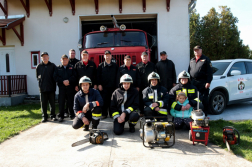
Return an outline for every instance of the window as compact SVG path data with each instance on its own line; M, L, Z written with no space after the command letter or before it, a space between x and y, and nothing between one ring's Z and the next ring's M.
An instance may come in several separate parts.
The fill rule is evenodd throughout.
M252 74L252 62L246 62L247 67L249 75L250 74Z
M241 75L246 74L246 70L244 62L238 62L234 64L233 65L230 70L229 73L230 76L231 71L235 70L239 70L241 73Z
M231 62L212 62L212 67L214 76L215 75L222 75L226 70L230 63Z
M40 52L38 51L32 51L31 54L31 67L32 69L36 69L36 67L40 62Z
M6 57L6 72L10 72L10 67L9 54L7 52Z
M96 33L88 34L85 38L85 48L94 48L111 47L138 46L147 46L146 36L145 36L144 32L138 31L118 31L114 32L110 32Z

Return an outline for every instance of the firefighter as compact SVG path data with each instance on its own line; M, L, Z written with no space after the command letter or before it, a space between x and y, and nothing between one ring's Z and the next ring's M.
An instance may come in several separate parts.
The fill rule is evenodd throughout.
M144 114L146 118L152 118L152 116L167 116L167 111L169 96L167 89L159 84L160 78L160 76L155 72L153 72L148 75L148 82L150 83L148 87L143 90L143 101L145 106L144 110ZM167 120L165 117L163 120Z
M111 110L114 121L114 123L113 130L116 135L121 135L124 131L124 126L126 121L128 121L130 129L128 130L132 133L136 132L135 131L135 126L137 122L140 117L136 110L138 109L139 101L139 94L135 87L132 87L133 81L132 77L128 74L124 74L120 79L120 87L115 90L112 95L111 100Z
M100 118L102 115L102 111L101 107L103 106L103 101L101 96L98 90L91 88L92 83L90 78L86 76L83 76L79 81L80 91L79 91L75 94L74 101L74 106L73 108L76 115L76 116L73 121L72 127L75 129L78 129L84 125L84 131L88 131L90 122L92 121L92 129L97 129L98 123L99 125Z
M62 122L64 118L65 99L67 99L67 102L68 110L70 114L70 119L74 119L75 115L73 109L73 103L75 91L76 76L75 71L72 65L70 63L69 65L69 60L67 55L63 55L61 58L61 65L57 66L54 72L54 79L57 83L59 88L59 94L58 98L59 104L59 113L58 118L59 116L59 122Z
M75 65L78 61L79 63L79 60L75 58L76 54L75 50L74 49L70 49L69 52L69 64L71 64L74 68L75 66ZM66 102L66 108L64 110L64 117L67 118L69 116L68 111L69 106L68 108L68 102ZM76 94L78 90L75 90L75 92ZM67 96L66 99L67 101ZM71 116L70 117L71 119Z
M94 62L89 60L89 56L87 51L85 50L83 50L81 54L82 60L77 63L76 62L75 68L77 76L77 80L79 80L84 76L86 76L90 78L93 84L93 88L96 89L97 89L96 80L96 66ZM78 84L76 84L75 90L78 91Z
M107 118L108 112L108 111L110 108L111 96L114 91L116 88L116 80L118 68L117 64L112 62L111 60L112 58L111 52L108 50L106 50L104 54L104 57L105 61L99 64L97 71L97 80L98 88L102 96L104 103L103 107L102 108L102 119L103 119ZM112 117L112 114L109 110L109 116Z
M155 64L147 60L149 59L149 58L147 53L145 52L144 51L141 55L141 58L142 62L138 63L136 66L138 70L141 77L141 82L139 94L139 103L140 113L141 115L139 116L143 116L144 112L142 111L144 111L144 107L142 95L142 91L147 87L149 86L148 79L147 79L149 74L154 71L155 71Z
M195 86L191 84L190 80L190 76L188 72L184 71L183 71L178 75L178 79L179 83L174 87L170 90L169 95L169 108L170 106L172 110L180 111L183 112L190 109L190 107L193 107L195 110L197 107L197 103L199 99L197 98L197 94L198 90ZM171 113L171 114L174 118L174 124L176 129L180 129L185 124L187 128L190 128L190 122L193 120L189 117L181 118L182 117L177 117ZM180 105L176 100L177 95L181 92L184 92L189 102L186 106ZM199 105L202 106L202 104Z
M161 60L156 64L155 69L156 67L156 71L160 76L160 82L161 86L164 86L169 92L170 90L170 89L176 85L176 75L175 66L173 62L171 60L167 59L167 53L165 51L161 51L163 52L160 52L160 56Z
M42 114L42 121L40 122L46 122L48 117L47 112L47 105L49 101L50 110L51 114L50 115L52 121L57 121L55 111L55 98L56 84L54 80L53 76L56 66L55 64L50 62L49 59L49 55L47 52L43 52L41 55L42 62L36 66L36 77L38 81L40 94L40 98Z
M190 60L190 65L189 63L188 71L190 75L191 79L193 85L196 86L199 91L200 92L205 114L210 113L208 102L209 89L211 82L213 78L212 70L211 66L211 61L209 58L202 54L202 48L198 45L194 47L194 51L195 57Z
M76 54L75 50L74 49L70 49L69 52L69 64L71 64L74 68L75 66L75 65L78 61L79 63L79 60L75 58Z
M128 55L127 54L124 58L124 65L121 65L118 70L117 75L117 85L119 85L119 83L121 76L125 75L123 74L127 74L129 75L133 78L133 82L132 86L133 86L139 91L140 86L141 84L141 80L140 75L136 67L132 65L131 64L131 57Z

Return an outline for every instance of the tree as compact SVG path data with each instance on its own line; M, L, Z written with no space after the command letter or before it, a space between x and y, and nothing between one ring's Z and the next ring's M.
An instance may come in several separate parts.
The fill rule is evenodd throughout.
M199 16L194 10L192 13L190 19L190 39L191 57L193 57L193 47L196 45L202 45L203 53L208 56L212 60L226 59L243 58L249 58L251 51L248 46L245 46L240 38L240 33L236 24L238 23L238 18L233 16L230 9L226 6L220 6L221 13L216 12L215 8L211 8L207 15L201 18Z

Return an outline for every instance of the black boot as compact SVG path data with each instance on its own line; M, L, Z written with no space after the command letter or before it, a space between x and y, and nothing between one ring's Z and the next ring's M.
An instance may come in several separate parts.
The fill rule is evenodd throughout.
M131 126L129 130L129 132L134 133L135 131L135 127L133 126Z
M89 125L85 125L84 127L84 131L89 131Z
M42 118L41 123L43 123L47 122L47 118Z
M97 129L97 128L99 124L100 120L98 120L92 119L92 129Z

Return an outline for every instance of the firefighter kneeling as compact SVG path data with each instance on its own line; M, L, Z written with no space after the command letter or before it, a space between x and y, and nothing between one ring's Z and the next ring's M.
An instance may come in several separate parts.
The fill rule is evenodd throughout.
M169 97L169 95L166 88L158 84L160 79L159 75L157 73L153 72L151 73L150 73L148 77L148 81L150 84L150 86L144 89L142 93L143 93L143 99L145 107L144 110L144 114L146 118L150 118L154 116L167 116L167 109ZM166 119L161 119L164 120L168 120Z
M84 125L85 125L85 131L88 131L90 122L92 121L92 129L97 129L98 123L99 125L100 118L102 115L102 111L101 106L103 106L103 100L98 90L91 88L90 87L92 83L89 77L84 76L79 80L79 84L81 91L77 92L74 98L74 108L73 108L76 115L76 117L74 118L72 127L75 129L78 129Z
M124 74L120 79L120 81L119 88L114 91L111 98L111 110L114 121L114 123L113 130L116 135L121 135L124 131L124 126L126 121L128 121L130 129L128 130L132 133L136 132L135 131L135 126L140 117L138 112L137 114L136 109L138 109L139 103L139 94L136 88L132 87L133 80L131 76L127 74Z

